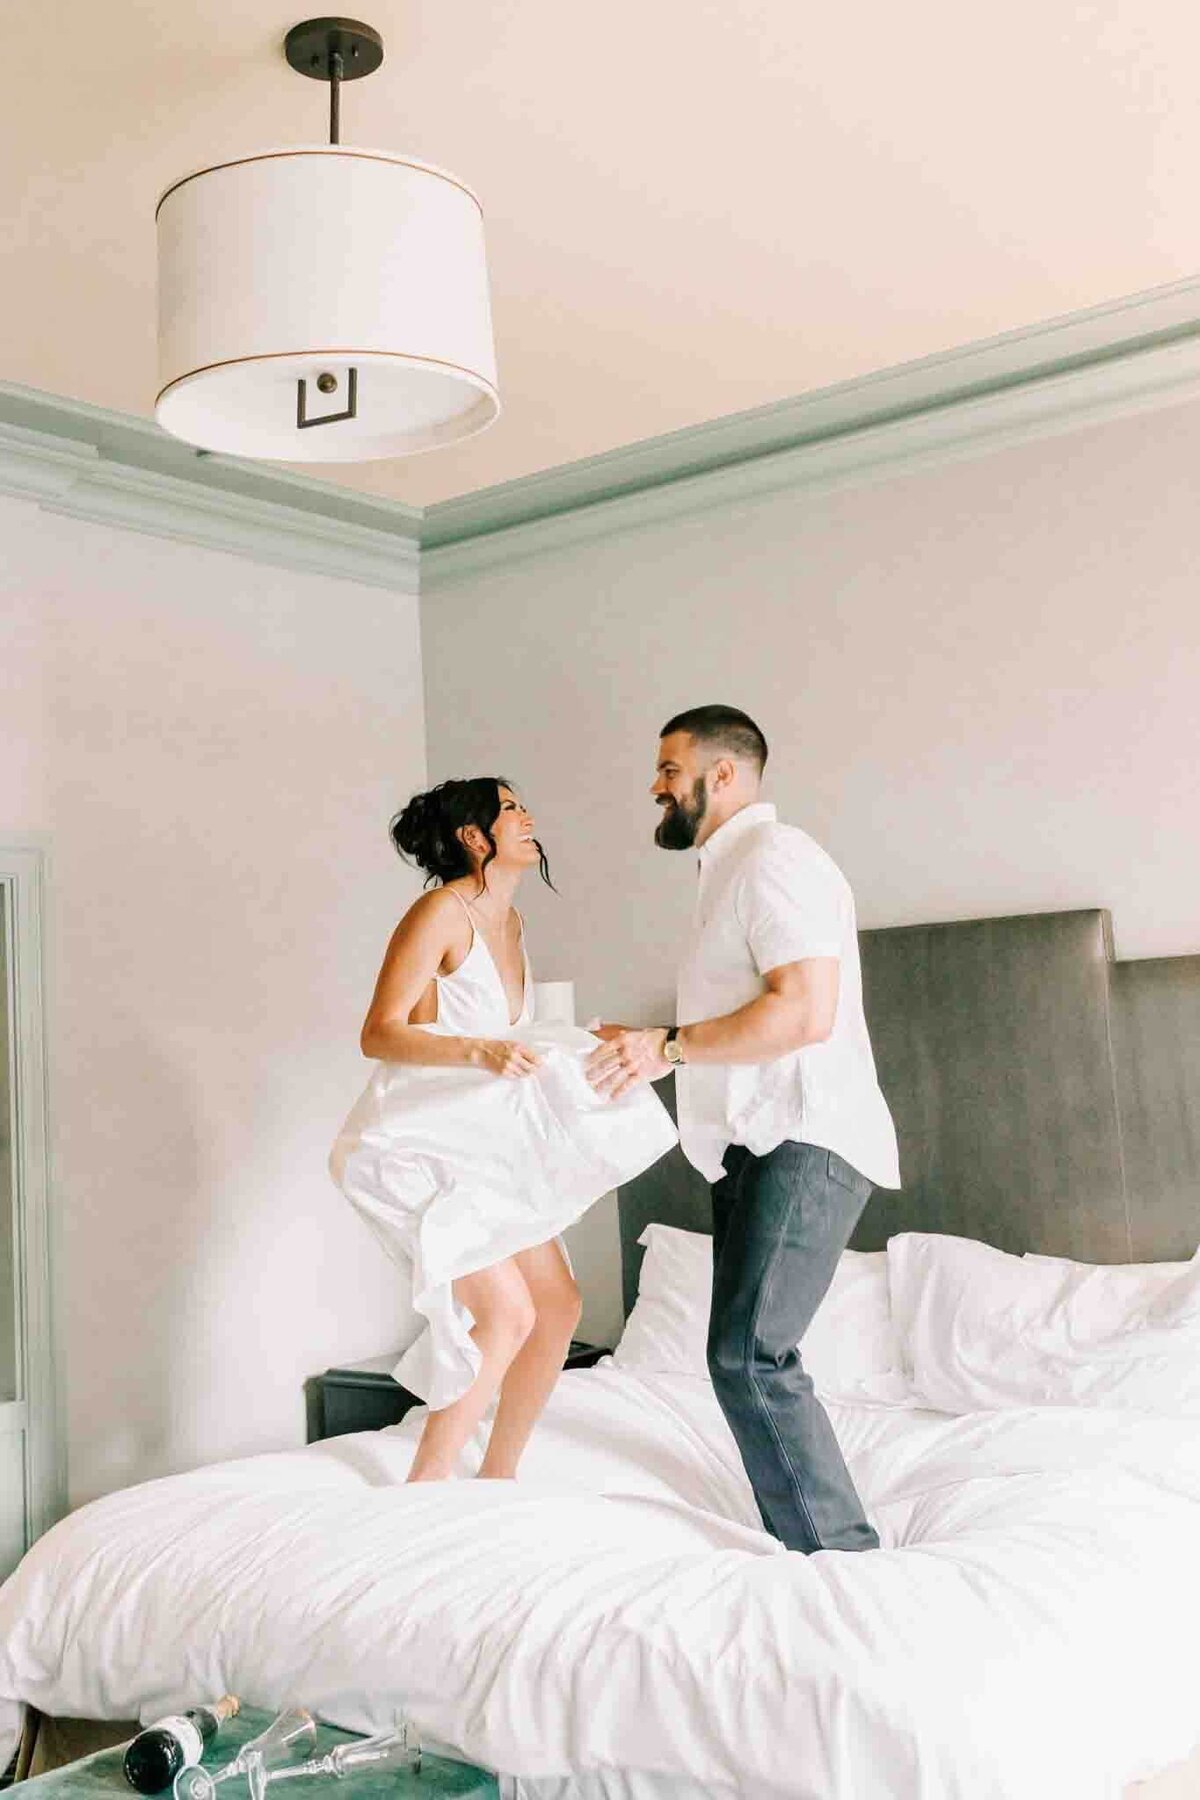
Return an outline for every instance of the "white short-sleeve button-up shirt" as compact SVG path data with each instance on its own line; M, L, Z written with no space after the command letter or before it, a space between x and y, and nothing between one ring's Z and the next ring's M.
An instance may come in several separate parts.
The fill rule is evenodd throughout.
M764 974L782 965L816 957L837 957L840 967L836 1018L828 1039L761 1065L683 1065L676 1074L680 1137L687 1158L711 1183L721 1178L724 1150L735 1143L763 1156L787 1139L831 1149L878 1187L900 1187L896 1131L878 1082L863 1009L855 908L849 884L829 855L804 831L778 822L774 805L755 802L732 816L700 847L696 914L677 979L677 1022L684 1025L734 1012L765 991Z

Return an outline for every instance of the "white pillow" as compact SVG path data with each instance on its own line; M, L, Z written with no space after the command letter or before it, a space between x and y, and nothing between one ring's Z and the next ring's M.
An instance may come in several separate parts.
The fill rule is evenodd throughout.
M911 1382L903 1369L903 1358L892 1315L886 1252L858 1252L848 1249L842 1253L829 1288L800 1343L802 1359L820 1397L843 1402L896 1405L914 1404Z
M1172 1262L1096 1265L1026 1252L1021 1260L1025 1263L1044 1265L1072 1275L1081 1286L1086 1279L1092 1300L1099 1305L1111 1307L1115 1301L1127 1305L1141 1298L1152 1299L1191 1268L1191 1262Z
M890 1240L887 1253L892 1310L907 1369L921 1402L949 1414L1027 1405L1093 1405L1200 1415L1200 1253L1188 1264L1102 1266L1038 1256L1018 1257L965 1238L908 1232Z
M831 1286L801 1343L803 1360L818 1392L827 1398L902 1405L911 1397L891 1319L886 1252L862 1253L846 1250L839 1261ZM638 1240L647 1248L640 1273L638 1298L613 1357L617 1366L633 1372L667 1374L707 1380L706 1345L712 1281L712 1238L653 1222Z
M712 1239L708 1236L652 1222L637 1240L646 1248L639 1275L638 1296L612 1357L618 1367L637 1372L669 1374L707 1379L706 1344L712 1280Z

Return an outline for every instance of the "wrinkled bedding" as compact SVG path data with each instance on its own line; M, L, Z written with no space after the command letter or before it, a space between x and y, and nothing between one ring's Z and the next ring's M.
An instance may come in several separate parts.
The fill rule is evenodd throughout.
M731 1439L706 1380L638 1375L605 1364L562 1377L517 1482L403 1485L422 1414L394 1429L226 1463L118 1492L79 1510L40 1541L0 1593L0 1768L13 1747L23 1702L57 1715L144 1719L226 1690L261 1708L297 1698L346 1729L372 1731L405 1710L433 1742L506 1775L538 1782L674 1779L683 1791L829 1800L1115 1800L1126 1783L1189 1754L1200 1734L1193 1634L1200 1611L1200 1435L1196 1420L1089 1408L1029 1408L951 1416L882 1405L831 1406L831 1415L883 1546L879 1553L791 1555L763 1532Z

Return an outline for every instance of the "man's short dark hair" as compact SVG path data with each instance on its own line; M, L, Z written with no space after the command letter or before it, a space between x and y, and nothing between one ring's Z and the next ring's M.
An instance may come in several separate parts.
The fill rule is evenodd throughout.
M763 732L747 714L729 706L713 704L689 709L674 716L663 726L659 737L665 737L675 732L686 732L698 743L717 751L722 751L738 760L754 761L761 775L769 753Z

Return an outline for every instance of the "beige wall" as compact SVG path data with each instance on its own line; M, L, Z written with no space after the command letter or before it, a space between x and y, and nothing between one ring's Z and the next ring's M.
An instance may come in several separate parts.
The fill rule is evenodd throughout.
M43 842L49 857L47 940L57 1319L67 1405L72 1500L194 1463L304 1440L303 1379L331 1363L385 1350L394 1337L393 1273L326 1176L328 1143L367 1074L356 1047L358 1025L390 926L416 890L383 835L390 810L424 777L424 740L416 600L46 514L16 500L0 502L0 688L4 746L0 769L0 832Z
M1097 904L1112 908L1119 954L1134 956L1200 950L1200 761L1196 744L1200 679L1200 408L1181 407L827 495L801 490L521 560L422 591L430 777L495 768L520 783L538 821L562 897L529 891L531 942L539 977L575 979L581 1015L669 1018L674 937L690 903L691 859L654 850L649 785L658 728L672 710L713 699L740 705L758 718L773 745L767 796L825 843L850 875L865 926Z

